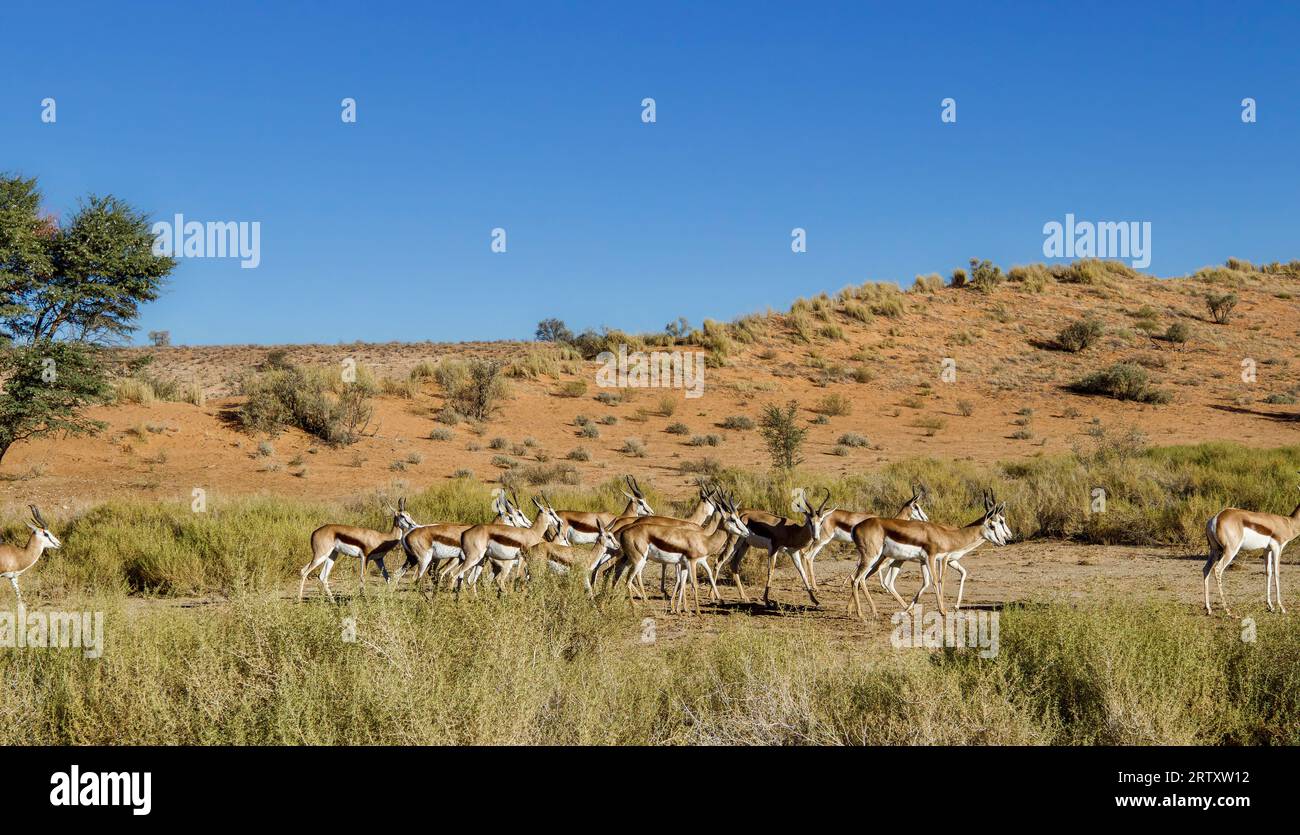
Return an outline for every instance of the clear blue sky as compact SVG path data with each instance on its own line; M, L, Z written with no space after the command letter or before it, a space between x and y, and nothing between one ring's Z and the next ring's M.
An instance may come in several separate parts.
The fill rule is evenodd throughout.
M181 260L162 299L145 309L141 329L170 329L177 344L529 338L538 319L557 315L574 328L605 325L654 330L676 317L725 319L844 284L950 270L974 255L1008 265L1041 260L1042 225L1071 212L1083 219L1151 221L1154 274L1179 274L1233 255L1264 260L1300 258L1300 12L1294 4L924 4L504 3L5 3L0 70L0 169L39 176L50 209L66 215L85 192L113 193L158 218L261 221L261 267L244 271L235 260ZM808 229L808 253L790 252L790 229ZM957 124L940 123L940 100L957 99ZM491 228L507 229L508 253L490 252ZM1258 100L1258 123L1242 124L1240 100ZM56 98L58 123L40 122L40 101ZM358 123L340 122L343 97L358 101ZM658 123L642 124L640 101L656 98Z

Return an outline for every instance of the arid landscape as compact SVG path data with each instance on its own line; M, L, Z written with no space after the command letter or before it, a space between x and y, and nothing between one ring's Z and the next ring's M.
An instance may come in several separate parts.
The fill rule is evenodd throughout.
M91 408L99 433L15 443L0 468L8 518L37 502L65 543L22 577L30 610L107 611L105 657L92 669L70 654L0 656L0 669L25 698L0 707L6 741L96 743L988 743L1294 743L1299 733L1296 676L1296 617L1265 610L1265 560L1244 554L1224 576L1237 619L1203 615L1204 521L1228 503L1289 514L1300 469L1300 267L1260 267L1237 261L1183 278L1154 279L1110 263L1020 267L979 283L922 276L909 292L874 282L795 302L790 308L652 334L588 332L553 341L116 348L113 403ZM766 560L752 549L741 568L752 602L742 603L729 575L701 616L667 613L655 570L646 571L651 598L633 610L618 589L589 600L578 572L541 574L499 598L487 586L469 601L417 594L408 580L357 594L357 559L341 558L332 579L334 606L311 578L307 606L294 603L312 529L329 521L386 529L399 496L417 522L489 520L490 487L548 496L558 508L619 510L623 476L634 475L660 513L686 516L701 484L720 485L743 505L787 514L791 487L824 488L838 506L890 514L922 483L931 520L956 525L977 517L985 490L1004 502L1015 542L984 546L967 559L966 612L1000 617L1001 647L991 660L955 648L899 647L891 617L899 608L871 577L866 585L881 614L861 620L846 611L857 553L835 542L817 559L820 605L813 606L787 557L778 562L771 607L760 603ZM672 389L600 387L600 349L699 351L709 361L700 398ZM794 468L775 467L765 409L794 401L791 430L807 429ZM912 565L897 585L910 598L921 577ZM1281 576L1294 574L1295 554L1282 555ZM340 699L358 712L318 711Z
M186 499L196 486L216 495L275 494L341 500L368 491L414 489L445 481L466 468L481 482L496 482L507 469L530 467L568 483L595 484L629 472L673 496L688 493L695 461L753 470L768 466L763 444L752 429L723 428L729 417L757 418L760 405L797 400L810 423L803 467L810 472L848 475L919 456L987 463L1028 459L1075 449L1097 430L1142 432L1152 446L1225 439L1260 448L1300 443L1300 278L1215 268L1189 278L1159 279L1117 272L1094 284L1005 282L989 293L966 287L895 293L870 286L860 302L853 291L797 302L795 312L757 314L751 342L730 337L705 374L703 396L689 400L678 389L602 389L595 384L599 361L561 357L554 344L533 342L179 347L124 349L123 362L149 356L148 376L203 391L202 405L156 399L98 407L90 413L108 426L96 437L46 439L15 445L0 465L6 504L11 510L32 501L69 510L115 496ZM338 370L349 359L377 382L373 418L356 444L333 447L295 428L271 438L239 427L240 383L277 350L292 363ZM496 358L515 370L500 408L485 422L447 426L436 420L445 398L431 377L412 379L412 370L443 358ZM1067 387L1078 378L1120 362L1138 364L1172 400L1153 405L1074 393ZM1102 322L1103 334L1095 345L1075 354L1053 344L1060 330L1087 316ZM1206 310L1205 294L1229 291L1240 298L1227 324L1216 324ZM818 417L817 404L831 394L848 400L847 413ZM1161 338L1176 323L1188 329L1185 343ZM598 438L581 437L580 414L597 425ZM688 337L681 344L645 350L693 350ZM847 434L862 436L861 447L838 443ZM596 399L613 391L621 399L607 404ZM641 442L635 452L624 451L629 437Z

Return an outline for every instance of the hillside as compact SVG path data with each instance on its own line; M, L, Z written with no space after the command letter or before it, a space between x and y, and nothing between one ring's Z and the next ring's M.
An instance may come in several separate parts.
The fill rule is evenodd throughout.
M421 487L468 468L479 481L496 480L512 463L523 483L553 479L594 483L628 471L672 493L683 492L701 464L764 468L768 459L757 430L722 428L728 416L758 417L763 404L796 400L810 423L804 468L844 474L915 456L1003 461L1071 450L1097 431L1138 429L1155 445L1230 438L1258 448L1294 443L1300 438L1300 275L1263 272L1235 263L1185 278L1158 279L1115 268L1058 272L1054 281L1042 267L1022 271L990 290L947 286L902 293L887 285L865 285L799 302L788 312L753 315L729 325L710 323L690 339L711 355L702 397L687 400L679 389L598 389L596 363L536 342L281 346L291 363L336 368L349 358L380 387L366 438L336 448L293 428L271 438L242 430L236 420L241 380L267 360L272 348L247 346L124 349L123 360L151 357L147 375L203 389L203 402L121 402L92 411L108 428L98 436L17 444L0 465L4 503L11 507L31 501L71 508L123 495L187 499L195 486L223 496L264 492L334 499L375 489ZM412 370L452 357L494 357L514 366L507 400L488 422L447 426L435 419L445 400L433 378L410 379ZM1081 377L1120 362L1138 364L1170 402L1157 405L1075 393L1067 387ZM1101 322L1097 343L1075 354L1053 344L1059 331L1086 316ZM1206 293L1238 296L1228 323L1215 324L1206 308ZM827 395L839 395L850 411L819 418L816 408ZM1189 328L1186 343L1161 338L1177 322ZM579 415L588 416L600 437L580 437ZM866 438L866 446L838 443L849 432ZM598 393L621 392L618 403L599 402ZM644 454L624 450L628 438L640 440ZM565 457L580 446L590 460ZM1255 370L1254 382L1243 381L1243 367ZM451 433L446 440L430 439L436 429ZM665 431L680 422L685 435Z

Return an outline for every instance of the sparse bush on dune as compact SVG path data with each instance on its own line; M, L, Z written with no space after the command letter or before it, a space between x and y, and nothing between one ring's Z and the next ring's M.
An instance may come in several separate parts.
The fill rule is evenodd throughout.
M934 293L944 288L944 279L937 273L931 273L927 275L916 275L911 291L918 293Z
M446 399L446 405L460 415L480 421L489 419L499 408L509 394L509 389L500 363L493 360L474 359L470 360L444 360L438 364L434 376Z
M1227 324L1230 320L1232 312L1238 303L1239 299L1235 293L1218 294L1210 293L1205 296L1206 306L1214 322L1218 324Z
M812 408L815 413L827 416L846 416L852 413L852 402L850 398L838 393L831 393L820 399Z
M1186 322L1174 322L1169 325L1162 337L1164 340L1176 344L1184 344L1190 340L1191 336L1191 328Z
M1096 285L1106 284L1113 279L1131 279L1140 277L1140 274L1122 262L1113 260L1091 259L1081 259L1067 265L1055 265L1052 269L1053 275L1058 282L1066 283Z
M238 412L239 420L246 430L276 435L289 427L295 427L333 445L348 445L359 439L369 423L373 413L372 400L374 385L359 374L354 382L342 382L336 370L324 370L277 363L266 370L247 375L241 383L245 400Z
M970 258L970 274L969 285L981 292L987 293L991 292L1004 282L1006 278L999 267L987 259L982 260Z
M1168 403L1172 399L1169 392L1152 386L1146 370L1139 365L1132 363L1117 363L1105 369L1086 376L1071 384L1070 389L1078 393L1103 395L1114 399L1154 404Z
M1008 280L1019 285L1024 289L1030 292L1037 293L1043 292L1047 286L1055 281L1052 271L1044 264L1036 263L1022 266L1013 266L1008 273Z
M1056 337L1055 344L1061 350L1075 353L1085 350L1098 342L1104 333L1104 326L1101 321L1093 317L1086 317L1072 323L1061 330Z
M504 374L509 377L521 379L536 379L543 376L555 377L559 375L559 363L557 351L549 346L527 348L522 356L511 361L504 366Z

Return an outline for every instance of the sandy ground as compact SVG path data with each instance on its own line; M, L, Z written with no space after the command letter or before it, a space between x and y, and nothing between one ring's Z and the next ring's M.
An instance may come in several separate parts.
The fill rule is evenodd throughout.
M962 609L992 611L1014 602L1083 604L1131 600L1174 600L1193 615L1202 612L1201 570L1205 555L1173 549L1086 545L1049 541L1014 543L1001 549L986 545L963 561L970 572ZM743 603L729 578L720 584L722 603L711 603L702 595L703 616L668 614L667 601L659 596L657 567L647 568L646 584L651 596L649 603L637 603L641 615L655 618L658 642L670 642L689 635L718 634L741 618L760 628L780 629L811 625L854 643L885 643L895 627L889 619L899 608L873 577L869 584L880 615L872 619L866 601L867 623L848 613L848 583L857 562L847 551L829 552L829 548L817 559L819 606L813 607L790 563L782 557L773 582L774 606L762 606L762 565L752 553L747 559L749 575L761 579L746 584L751 603ZM1236 616L1267 617L1300 617L1300 609L1292 608L1289 614L1269 614L1264 603L1265 572L1262 555L1240 555L1225 576L1225 589ZM128 609L178 608L200 616L207 608L225 605L220 598L131 598ZM340 562L333 575L332 588L339 603L345 606L357 591L356 563ZM1292 590L1300 555L1287 552L1282 559L1282 589L1295 606L1300 605ZM386 590L373 567L366 594L415 595L408 582ZM919 569L909 565L898 580L898 591L909 601L920 585ZM285 585L281 595L287 606L296 601L297 581ZM1213 584L1211 590L1217 618L1226 625L1236 623L1223 616ZM308 585L308 601L322 598L314 578ZM931 591L920 600L924 612L936 607ZM945 596L951 608L957 588L951 578ZM450 594L434 597L431 605L452 605ZM601 605L625 605L620 597L606 597ZM475 605L468 596L463 605Z

